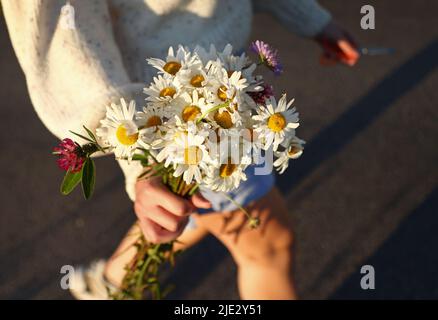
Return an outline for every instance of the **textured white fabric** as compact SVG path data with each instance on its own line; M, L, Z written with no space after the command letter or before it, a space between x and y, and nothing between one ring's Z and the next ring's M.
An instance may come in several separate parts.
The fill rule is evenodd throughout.
M83 124L93 131L104 116L106 105L123 97L127 100L136 99L138 107L143 104L142 87L151 80L152 69L147 67L145 59L152 56L159 57L164 55L168 47L182 44L193 48L196 44L207 46L212 43L220 48L229 42L237 49L242 49L246 44L250 33L252 16L252 1L245 0L71 0L75 15L75 28L66 28L60 16L61 10L68 2L59 0L1 0L3 10L14 49L25 75L30 96L37 114L48 129L59 138L72 137L69 130L81 132ZM277 17L291 30L301 35L312 36L319 32L330 20L330 15L313 0L254 1L256 8L268 11ZM134 200L134 184L139 170L138 166L125 164L121 164L126 177L128 195Z
M110 294L115 292L117 288L105 280L104 272L106 264L106 260L97 260L92 263L89 268L85 269L81 267L76 267L74 272L71 276L69 284L69 288L72 295L78 300L112 300Z
M256 10L269 12L273 15L290 31L302 36L309 37L315 36L328 24L331 19L331 16L329 12L321 7L316 1L310 0L275 0L271 1L263 0L254 0Z

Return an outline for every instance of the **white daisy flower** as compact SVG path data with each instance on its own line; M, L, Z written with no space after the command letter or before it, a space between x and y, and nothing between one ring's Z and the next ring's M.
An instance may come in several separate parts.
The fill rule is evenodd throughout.
M299 125L298 120L299 122L298 114L294 107L289 109L294 100L287 102L285 93L277 103L274 97L266 100L266 107L260 105L257 111L257 114L252 117L255 122L255 131L258 135L258 138L261 139L265 150L269 148L272 144L275 151L282 142L290 138L295 134L295 130Z
M213 44L210 48L210 51L208 52L203 48L197 46L197 54L207 67L208 64L215 63L219 59L221 66L226 70L229 77L236 71L242 72L242 77L246 78L249 83L253 83L257 78L252 75L256 68L256 64L251 61L247 55L243 53L239 56L232 54L234 48L229 44L227 44L222 52L218 52ZM260 75L260 77L258 77L258 81L262 80Z
M156 139L151 143L151 147L161 152L166 147L170 146L165 152L166 154L164 159L167 159L165 164L166 168L171 162L174 156L169 157L173 152L171 145L172 145L174 140L178 137L183 134L187 131L187 124L182 121L179 117L173 116L166 121L164 125L166 129L161 136Z
M214 80L210 81L206 88L207 94L206 100L210 103L216 106L224 105L222 107L209 113L208 118L218 125L216 126L223 129L228 129L234 127L240 123L241 119L239 112L234 112L239 109L239 105L242 102L241 97L243 90L246 86L246 80L240 78L240 72L235 72L229 79L225 69L215 67L215 71L213 72L215 76Z
M231 44L227 44L224 48L222 52L218 51L217 50L214 46L213 47L210 47L210 55L214 53L215 53L216 57L219 58L222 63L225 63L229 56L232 56L233 48ZM216 60L213 58L209 60Z
M219 66L214 66L212 70L213 70L214 74L214 80L209 85L208 90L212 93L208 98L212 100L212 102L216 104L223 103L227 101L230 101L235 104L239 105L243 100L241 96L244 91L248 86L247 80L244 78L242 78L242 73L238 71L233 72L230 77L227 72L223 67Z
M171 135L172 140L168 142L166 146L158 154L156 159L160 162L164 162L165 166L173 165L174 171L173 175L176 177L183 175L183 180L188 184L193 182L202 183L203 173L207 167L207 163L211 161L209 157L208 152L204 143L208 132L196 127L193 123L189 123L188 128L186 131Z
M210 166L206 177L204 181L205 185L210 189L214 191L227 192L234 190L238 188L241 182L247 180L246 175L244 171L247 166L245 165L233 163L230 157L228 160L218 166Z
M207 119L214 129L217 129L219 133L230 129L234 129L240 127L241 122L241 118L240 113L233 109L229 107L223 107L209 113L208 112Z
M206 86L209 81L209 76L206 71L202 66L200 60L199 63L195 63L191 65L186 67L183 71L178 73L175 78L175 81L179 83L183 87L187 88L191 90L202 90Z
M252 120L245 119L243 123L245 127L240 130L240 134L242 138L242 151L243 155L242 162L250 164L261 164L263 160L263 153L262 151L264 146L259 138L258 140L258 133L254 130L252 125L253 121Z
M236 56L232 55L225 57L221 59L224 63L224 67L227 71L228 75L230 76L233 72L238 71L242 72L242 76L249 80L254 78L253 77L252 75L256 68L256 64L251 62L244 52L240 56Z
M119 105L113 103L106 108L106 118L100 121L101 125L96 131L96 134L101 138L105 145L109 146L117 158L124 158L131 159L138 145L138 139L139 133L137 124L135 120L135 101L130 101L129 105L127 105L124 99L121 99Z
M143 107L142 111L136 113L136 121L139 127L140 133L140 139L139 143L145 148L149 149L152 143L157 139L161 138L162 132L166 129L165 122L171 115L167 108L156 106L150 104L145 107Z
M236 108L236 104L228 101L226 97L222 97L225 101L223 101L217 96L218 92L220 97L223 94L222 89L219 85L209 86L200 91L196 90L191 91L191 95L187 94L171 103L176 106L175 107L176 112L179 113L187 106L191 99L192 101L191 106L196 106L199 108L191 108L187 109L187 117L190 111L198 115L200 111L202 114L206 114L206 119L210 122L217 128L227 129L232 127L241 120L238 112L233 112ZM212 87L215 92L212 92Z
M211 44L208 51L204 48L200 46L196 46L194 50L195 53L201 61L204 66L207 66L208 63L212 61L216 61L218 58L218 53L216 47L212 44Z
M179 118L184 122L194 122L201 117L202 114L207 110L213 106L210 104L206 103L205 98L199 96L198 91L193 91L192 94L185 92L177 99L174 100L172 104L172 108L171 108L175 115Z
M302 155L304 147L305 141L300 139L295 136L291 140L285 150L280 152L275 152L275 156L278 157L273 164L277 171L281 174L288 168L289 160L298 158Z
M165 60L154 58L147 59L147 62L155 68L159 70L159 72L167 75L174 76L180 71L182 71L189 66L198 63L196 60L196 56L192 55L190 52L180 45L175 55L173 47L169 47L168 54Z
M233 129L218 131L220 130L213 130L211 131L206 143L208 147L210 158L217 162L224 161L231 157L235 163L240 163L243 155L242 148L242 139L240 130L233 128Z
M170 103L171 101L179 96L181 87L177 82L170 78L159 75L158 77L154 77L152 82L148 88L144 88L144 93L149 96L145 99L148 101L161 103L166 104Z
M256 64L252 62L244 52L239 56L232 54L233 47L229 44L224 48L223 52L218 52L217 55L226 70L229 77L234 73L232 72L238 71L242 73L242 77L246 78L250 82L256 79L252 75L256 68Z
M223 64L227 61L228 57L232 56L233 48L231 44L227 44L224 48L222 52L216 51L216 54L217 56Z

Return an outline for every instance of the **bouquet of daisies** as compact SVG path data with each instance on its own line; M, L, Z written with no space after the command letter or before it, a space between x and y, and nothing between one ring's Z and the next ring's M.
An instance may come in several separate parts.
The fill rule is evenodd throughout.
M88 142L82 145L65 138L54 152L58 157L58 165L67 172L61 187L62 194L69 194L80 182L86 199L92 195L95 182L95 164L90 156L96 152L113 152L118 160L139 161L145 167L144 172L139 178L147 178L158 175L173 193L184 197L194 194L200 187L223 193L237 189L242 181L246 180L246 172L256 164L260 174L270 174L270 163L281 173L286 170L290 159L296 159L302 154L304 142L296 136L295 130L299 125L298 113L284 93L277 101L274 95L272 86L266 84L256 72L258 66L266 66L276 74L283 72L276 51L262 41L255 41L250 48L258 57L255 63L244 53L235 56L229 44L220 52L212 44L208 50L198 47L192 50L179 46L175 52L171 46L165 59L149 58L148 63L158 70L150 85L145 88L146 101L141 110L137 110L134 100L128 103L122 99L119 104L111 104L107 109L106 116L95 133L84 127L85 134L74 133ZM127 272L121 288L112 294L115 299L142 299L146 290L157 300L164 295L157 280L159 265L169 261L173 264L174 256L172 243L158 244L150 243L141 235L136 244L138 251L132 262L126 268ZM237 204L247 214L250 227L257 227L259 221ZM260 169L260 164L264 164L264 169Z

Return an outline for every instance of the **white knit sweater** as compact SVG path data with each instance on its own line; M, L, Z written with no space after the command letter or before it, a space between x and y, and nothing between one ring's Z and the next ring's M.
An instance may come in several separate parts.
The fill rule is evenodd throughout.
M69 0L75 11L75 28L66 28L60 18L61 8L68 2L59 0L2 0L1 3L14 49L25 75L30 96L37 114L48 129L59 138L72 137L68 130L81 131L82 125L94 130L104 116L105 106L121 97L136 100L140 107L143 102L142 89L145 83L151 81L152 69L147 67L145 59L152 56L163 57L169 46L181 44L193 47L198 44L208 47L212 42L219 48L230 42L237 49L245 48L250 32L253 6L259 10L270 12L290 30L303 36L314 36L330 21L330 15L313 0L275 0L271 1L229 0ZM125 175L128 195L134 200L134 184L141 167L120 162Z

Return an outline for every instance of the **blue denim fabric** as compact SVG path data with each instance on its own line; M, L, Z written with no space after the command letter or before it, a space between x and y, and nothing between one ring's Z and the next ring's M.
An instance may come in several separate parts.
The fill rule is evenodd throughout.
M246 172L247 176L247 181L242 181L237 189L228 193L228 196L242 206L248 205L249 203L262 197L270 191L274 185L275 181L275 177L272 173L268 175L254 175L254 167L249 167ZM202 195L212 203L212 209L205 210L200 208L199 213L205 213L215 211L230 211L238 209L235 204L220 192L216 192L203 188L200 189Z
M256 167L251 165L245 172L247 176L247 180L241 182L240 186L234 191L228 193L228 196L242 206L246 206L251 202L260 198L267 194L273 187L275 183L275 175L271 173L267 175L255 175L254 172ZM211 212L224 211L230 211L238 209L234 203L232 202L220 192L215 192L205 188L200 188L201 194L212 203L212 209L199 209L198 213L203 214ZM191 217L187 228L195 228L196 226L193 219Z

